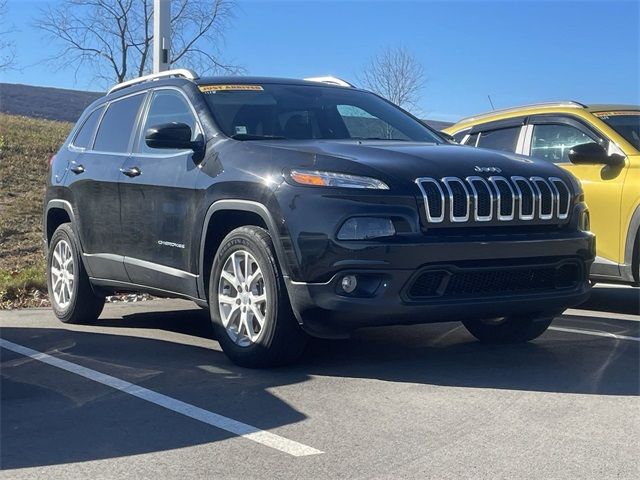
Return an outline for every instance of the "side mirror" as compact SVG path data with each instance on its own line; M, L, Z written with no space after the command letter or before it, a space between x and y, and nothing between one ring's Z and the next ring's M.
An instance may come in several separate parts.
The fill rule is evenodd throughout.
M604 164L610 166L620 166L624 164L624 157L616 154L608 155L606 150L600 145L594 142L576 145L570 149L568 156L572 164Z
M152 148L163 149L189 149L198 152L203 148L203 141L200 137L194 141L191 140L192 133L191 128L187 124L174 122L151 126L145 133L145 141L147 145Z

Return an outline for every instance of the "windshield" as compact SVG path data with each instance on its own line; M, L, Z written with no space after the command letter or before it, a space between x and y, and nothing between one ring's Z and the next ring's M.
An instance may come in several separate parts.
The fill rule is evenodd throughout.
M640 150L640 110L636 111L604 112L593 113L599 118L612 128L626 140L633 145L636 149Z
M273 139L293 139L297 140L320 139L346 139L412 141L436 143L444 142L438 136L421 123L391 104L373 94L353 89L306 85L266 84L262 85L209 85L200 87L219 126L227 136L240 140Z

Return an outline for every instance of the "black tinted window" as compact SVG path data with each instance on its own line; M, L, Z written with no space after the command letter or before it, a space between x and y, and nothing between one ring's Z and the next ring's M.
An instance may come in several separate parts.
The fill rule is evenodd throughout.
M464 144L470 146L476 146L477 141L479 134L480 133L473 133L475 134L471 134Z
M454 140L458 143L461 143L462 139L465 137L468 132L469 131L461 131L463 132L459 132L453 135Z
M85 148L89 148L95 132L96 126L105 107L101 107L92 112L79 130L75 137L73 141L73 145L77 147Z
M139 108L144 97L144 93L116 101L109 105L98 130L93 150L113 152L126 152Z
M515 152L518 138L521 127L511 127L507 128L487 131L481 133L477 146L479 147L505 151Z
M153 96L142 132L143 138L141 144L141 151L146 152L158 152L158 150L147 146L144 140L144 135L148 128L162 124L174 122L184 123L191 128L192 136L192 141L198 133L196 119L192 112L190 107L185 98L179 92L172 90L158 90ZM163 153L171 153L172 150L163 149Z

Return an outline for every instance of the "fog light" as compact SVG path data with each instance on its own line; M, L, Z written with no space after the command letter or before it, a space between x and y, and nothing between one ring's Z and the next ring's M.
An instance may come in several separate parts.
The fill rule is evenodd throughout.
M344 292L349 294L353 292L357 287L357 279L355 275L347 275L342 278L341 283L341 287Z
M391 236L395 235L395 229L392 221L388 218L364 217L352 217L347 220L339 230L337 238L340 240L363 240Z

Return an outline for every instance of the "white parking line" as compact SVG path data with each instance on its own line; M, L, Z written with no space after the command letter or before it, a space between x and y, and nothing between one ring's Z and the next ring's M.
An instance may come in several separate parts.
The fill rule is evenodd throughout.
M113 388L154 404L234 434L296 457L320 454L324 452L235 420L203 409L134 384L32 349L11 342L0 338L0 347L31 358Z
M550 327L547 329L551 330L569 333L575 333L587 335L604 337L613 338L621 340L628 340L633 341L640 342L640 337L625 336L607 332L576 329L560 327Z
M563 316L585 317L603 319L622 320L636 322L640 322L640 315L622 314L618 313L588 310L573 309L569 309L563 312Z

